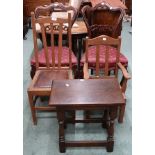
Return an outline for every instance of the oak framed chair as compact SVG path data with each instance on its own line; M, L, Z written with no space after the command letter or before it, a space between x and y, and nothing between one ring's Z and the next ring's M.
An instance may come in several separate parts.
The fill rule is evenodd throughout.
M72 26L71 19L71 15L69 12L68 17L68 18L65 19L61 18L53 19L49 17L36 18L34 13L33 12L31 13L32 19L33 38L34 44L34 55L35 61L36 71L31 83L27 90L32 116L33 122L36 126L37 122L37 117L36 113L38 110L45 111L55 111L55 107L43 106L38 106L36 105L36 101L37 97L45 96L49 96L51 92L52 83L54 79L73 79L72 68L73 65L77 63L77 60L71 48L71 24ZM40 51L38 47L36 26L37 24L41 27L40 28L43 40L43 47ZM62 39L63 31L66 31L68 37L67 42L67 46L63 46L62 43ZM51 38L51 45L49 48L47 45L46 31L50 32ZM55 33L57 33L59 42L58 41L58 46L54 46Z
M120 87L122 91L122 93L125 99L125 93L127 86L127 81L131 78L125 67L122 65L119 58L120 58L120 51L121 43L121 39L119 36L117 39L105 35L101 35L101 36L94 38L91 39L87 38L86 41L86 45L85 60L83 69L84 75L84 79L106 78L118 78L118 73L119 69L120 69L122 73L122 77L120 81ZM90 75L89 73L89 69L93 67L91 65L89 62L89 55L91 50L88 49L93 48L91 47L96 48L96 54L94 57L94 64L93 68L95 71L93 75ZM115 52L115 63L112 67L114 71L113 73L110 73L111 69L111 65L110 58L111 48L116 48L117 52ZM125 111L125 106L121 106L119 110L119 115L118 120L121 124L123 121L123 119ZM86 111L85 113L85 117L88 118L90 117L90 111Z
M35 9L34 14L36 19L43 18L46 16L52 18L52 19L61 18L68 18L68 13L72 14L71 15L71 27L72 27L77 17L77 9L73 8L75 7L65 5L61 3L55 2L57 3L51 3L50 5L44 6L39 6ZM34 75L36 70L36 65L35 56L33 55L30 62L31 66L31 70L30 73L32 79ZM40 56L38 60L39 64L43 67L46 65L45 61L42 60L45 60L44 54L40 54ZM40 26L36 26L36 28L38 32L37 38L39 38L43 44L43 38L41 33L40 32ZM48 46L51 46L51 35L48 33L46 33L46 41ZM63 44L65 44L64 41L66 41L67 38L66 31L63 31L62 40L63 38ZM55 40L54 41L56 46L58 43L58 36L56 32L55 36ZM65 59L66 56L63 53L62 58L63 59ZM74 56L71 58L74 59ZM75 60L71 61L74 62L75 62ZM49 28L47 25L47 29ZM73 50L73 47L72 48Z

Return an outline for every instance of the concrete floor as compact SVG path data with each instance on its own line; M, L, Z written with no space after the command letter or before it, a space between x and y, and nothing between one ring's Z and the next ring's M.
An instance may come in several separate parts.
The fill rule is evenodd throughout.
M78 148L79 147L71 148L67 148L65 153L59 153L58 134L58 124L55 113L38 113L39 118L38 119L38 123L36 127L32 123L31 114L27 94L27 88L31 80L29 72L30 72L30 62L29 64L31 53L32 55L33 47L32 30L28 30L27 39L23 41L23 98L23 140L24 138L23 146L24 150L24 155L57 155L61 154L70 155L99 155L103 154L118 155L132 155L132 80L129 81L126 93L127 101L125 116L123 124L119 124L116 119L115 124L115 133L114 137L115 141L114 146L114 151L111 153L107 153L105 147L94 147L84 148L86 147ZM88 123L90 124L77 124L74 126L69 124L66 133L66 139L74 140L85 139L96 139L100 140L106 138L106 132L102 129L100 124ZM128 32L131 31L130 23L125 22L127 23L123 23L122 38L122 45L121 50L128 59L129 61L129 65L128 70L131 75L132 63L132 35ZM81 112L78 112L77 115L81 115Z

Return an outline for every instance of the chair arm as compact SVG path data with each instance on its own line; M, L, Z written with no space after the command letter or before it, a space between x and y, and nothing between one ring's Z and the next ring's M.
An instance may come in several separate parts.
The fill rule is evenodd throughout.
M131 79L131 77L124 66L119 62L120 63L117 63L118 66L121 70L124 77L124 78L128 80L129 79Z
M126 89L127 85L127 82L130 78L131 80L131 77L128 73L126 69L121 63L117 63L118 67L121 69L123 76L121 81L120 84L122 92L125 94Z
M88 67L88 63L85 62L83 68L84 79L89 79L89 74Z

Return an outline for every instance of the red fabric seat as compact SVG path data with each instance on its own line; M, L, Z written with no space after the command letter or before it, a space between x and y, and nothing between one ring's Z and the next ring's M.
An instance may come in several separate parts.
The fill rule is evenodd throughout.
M67 47L62 47L62 54L61 65L64 66L69 66L69 48ZM38 55L39 63L40 66L45 66L46 64L45 56L44 51L45 53L44 48L41 50L40 50ZM72 61L71 59L72 65L76 65L77 63L77 59L73 52L74 51L71 51L72 55ZM55 64L58 64L58 48L59 47L55 46ZM50 64L52 64L52 51L51 47L48 47L49 55ZM35 65L36 61L35 62L35 57L34 54L31 60L31 65Z
M96 63L96 46L90 46L88 49L88 61L89 67L95 67ZM112 47L108 47L110 48L109 51L109 67L115 67L116 63L116 52L117 52L116 48ZM105 63L105 51L106 47L104 45L100 45L100 55L99 57L100 67L104 67ZM121 53L120 54L120 61L122 64L122 65L126 66L128 65L128 61L126 57ZM81 60L82 65L85 61L85 54L84 54L81 59Z

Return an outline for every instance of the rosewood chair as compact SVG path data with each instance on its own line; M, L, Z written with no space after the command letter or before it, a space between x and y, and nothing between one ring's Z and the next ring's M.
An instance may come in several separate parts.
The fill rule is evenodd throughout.
M121 39L119 36L117 39L105 35L101 35L101 36L95 38L89 39L87 37L86 41L86 45L85 60L83 69L84 75L84 79L105 78L118 78L118 73L119 69L121 70L122 74L123 75L120 83L120 87L122 91L123 96L125 97L125 93L127 85L127 81L131 78L126 69L122 64L120 61L120 55ZM125 106L121 106L119 112L118 122L119 121L121 123L123 122L123 118L125 110ZM96 53L94 56L94 65L93 67L89 60L89 56L92 50L93 49L97 50L96 51ZM113 57L115 60L111 60L110 55L111 57L111 52L115 49L116 51ZM90 75L89 73L89 69L92 68L95 70L94 75ZM90 115L90 111L86 111L86 116L88 119ZM114 71L113 74L111 72L110 74L111 68L112 67ZM112 62L114 64L111 66Z
M29 102L31 110L33 122L36 126L37 122L37 119L36 114L37 110L46 111L55 111L55 107L44 106L40 106L42 107L36 105L36 99L39 95L39 97L44 96L49 96L51 92L52 83L54 79L73 79L72 70L72 66L77 63L77 62L76 58L71 49L71 15L69 12L68 17L69 18L63 19L62 18L52 19L51 17L47 17L37 18L34 13L31 13L32 19L33 38L34 44L34 55L36 70L35 74L29 87L27 91L29 99ZM40 27L43 40L43 47L40 51L38 47L36 25L38 24ZM68 46L62 46L62 39L63 31L66 31L68 38L67 42ZM50 32L51 38L51 45L49 48L47 45L46 31ZM55 33L57 33L59 42L58 41L58 46L54 46Z
M107 35L114 38L118 38L121 35L122 23L124 12L121 8L117 7L114 8L112 7L108 4L104 2L98 4L94 7L86 6L82 9L83 18L85 22L88 32L88 36L89 38L93 38L102 35ZM109 69L113 70L116 58L115 60L114 56L115 58L115 53L117 52L115 48L111 48L109 55L110 55L110 60L109 60L111 68ZM92 65L93 67L95 63L94 62L96 52L95 48L92 47L91 50L89 57L91 66ZM119 60L123 66L127 68L128 64L128 60L121 52L120 54L120 60ZM81 61L81 65L83 66L85 56L82 56Z
M82 10L83 19L84 19L88 32L88 36L91 38L98 37L96 36L102 35L106 35L110 36L114 38L116 38L121 35L122 26L122 22L124 14L125 13L123 9L119 7L113 7L108 4L109 3L103 2L102 2L93 7L89 6L88 5L83 7Z
M70 6L63 5L62 3L53 3L47 6L38 6L35 10L34 14L36 19L43 18L41 17L47 16L53 19L58 18L68 18L68 13L71 13L71 28L74 23L76 19L77 15L77 11L74 7ZM35 56L33 55L31 59L31 71L30 73L32 79L34 75L36 70L36 65ZM38 61L39 63L42 67L46 66L45 59L43 52L43 50L40 54ZM36 26L36 27L38 33L37 37L40 38L42 43L43 43L43 39L41 34L40 31L40 26ZM49 33L46 33L47 43L48 46L51 46L51 37ZM67 32L63 31L63 37L62 35L63 40L63 44L65 42L66 38L66 33ZM62 62L66 62L65 61L66 56L64 52L62 56ZM58 38L56 33L55 36L56 34L54 42L57 44L58 44ZM75 63L75 59L73 55L72 60L73 58L72 63ZM67 65L69 65L68 63Z

